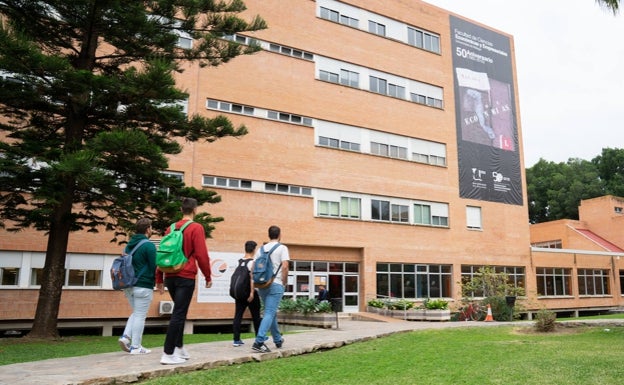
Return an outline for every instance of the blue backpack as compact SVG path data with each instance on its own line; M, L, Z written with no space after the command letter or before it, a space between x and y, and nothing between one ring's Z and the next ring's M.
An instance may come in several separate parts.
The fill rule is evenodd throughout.
M270 256L273 251L281 245L278 241L268 252L264 250L264 246L260 246L260 253L254 262L253 269L253 279L255 288L266 288L270 286L281 268L281 262L279 265L276 272L274 274L272 263Z
M150 241L146 239L142 239L128 254L125 249L121 256L117 257L114 261L110 270L112 285L114 290L122 290L134 286L145 269L147 265L142 268L138 275L136 275L132 263L132 256L139 247L145 243Z

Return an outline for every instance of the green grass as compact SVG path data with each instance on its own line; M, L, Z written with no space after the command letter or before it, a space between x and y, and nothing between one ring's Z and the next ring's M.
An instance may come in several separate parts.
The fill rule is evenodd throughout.
M344 384L436 384L564 384L568 385L595 384L621 384L624 376L624 367L621 363L624 350L624 327L608 328L580 328L559 333L547 334L521 333L517 327L502 326L493 328L471 328L432 330L397 334L387 337L350 345L337 349L257 363L250 363L164 377L142 382L141 385L160 385L222 383L241 385L286 384L292 385L323 384L339 385Z
M14 363L35 361L52 358L71 357L119 351L118 336L112 337L90 336L64 337L54 341L46 340L34 340L27 338L0 338L0 366ZM194 334L184 336L184 344L200 343L218 341L227 341L232 339L232 334ZM163 347L165 336L161 334L144 334L142 344L145 348ZM241 333L241 338L252 338L254 333Z

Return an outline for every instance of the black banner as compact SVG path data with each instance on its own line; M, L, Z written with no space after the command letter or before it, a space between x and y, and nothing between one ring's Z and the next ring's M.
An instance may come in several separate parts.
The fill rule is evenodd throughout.
M452 41L458 151L460 197L488 201L519 205L523 205L522 185L513 76L510 39L505 36L450 15L451 37Z

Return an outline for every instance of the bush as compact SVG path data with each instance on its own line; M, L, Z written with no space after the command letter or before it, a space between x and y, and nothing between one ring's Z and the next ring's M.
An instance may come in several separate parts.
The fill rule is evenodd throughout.
M404 299L400 299L398 300L390 301L385 305L391 310L408 310L414 307L414 303L410 301Z
M385 306L385 302L382 300L375 298L368 301L367 305L371 307L383 309Z
M494 296L486 298L483 302L483 306L487 309L487 304L490 304L492 312L493 317L495 321L512 321L512 309L508 306L505 297Z
M551 332L555 330L556 326L556 313L546 309L542 309L536 314L535 329L539 332Z
M427 298L424 302L424 306L426 309L435 310L446 310L449 308L448 303L448 301L440 299L436 299L432 300Z
M316 302L318 301L313 298L308 298L300 297L295 300L288 298L283 298L280 303L278 308L281 312L288 313L300 313L304 314L315 313L327 313L332 312L331 304L327 301Z

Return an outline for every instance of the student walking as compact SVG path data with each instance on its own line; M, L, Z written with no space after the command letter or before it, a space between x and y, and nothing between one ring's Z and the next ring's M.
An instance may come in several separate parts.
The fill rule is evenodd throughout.
M151 220L147 218L140 218L136 224L136 233L132 236L127 245L125 250L127 254L136 247L140 242L144 241L132 255L132 266L138 279L135 285L123 290L132 310L132 312L127 321L125 327L122 337L118 341L120 346L123 350L132 354L147 354L152 351L142 346L142 337L144 330L145 322L149 308L153 298L153 291L155 283L156 260L156 249L153 243L146 241L151 237L152 233Z
M191 223L183 230L183 251L188 260L181 271L174 273L163 273L158 269L156 279L158 292L164 293L164 286L166 286L174 303L174 307L167 330L164 346L164 350L160 363L166 365L183 363L190 357L183 344L184 327L195 287L197 273L199 267L206 279L206 288L212 288L210 260L205 239L205 231L202 225L198 223ZM177 230L186 223L193 220L197 212L197 200L192 198L184 198L182 204L183 218L174 224Z
M251 314L256 336L259 330L261 320L260 313L260 298L256 290L254 289L252 275L253 258L258 244L254 241L250 240L245 243L245 256L239 261L239 265L245 264L249 278L249 281L245 280L244 283L249 285L249 289L245 290L245 294L249 293L247 297L241 299L235 298L235 314L233 322L233 346L237 347L241 346L245 343L240 339L241 329L241 324L244 312L248 307Z
M281 229L277 226L270 226L268 230L269 242L260 247L267 252L277 245L270 257L275 278L269 287L257 289L264 305L264 313L252 350L262 353L270 352L270 350L264 342L268 340L267 333L270 330L273 341L277 348L281 348L284 342L284 340L279 330L277 319L277 310L284 293L288 275L290 258L288 249L285 245L280 244L281 236ZM258 258L260 252L257 252L255 258Z

